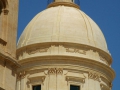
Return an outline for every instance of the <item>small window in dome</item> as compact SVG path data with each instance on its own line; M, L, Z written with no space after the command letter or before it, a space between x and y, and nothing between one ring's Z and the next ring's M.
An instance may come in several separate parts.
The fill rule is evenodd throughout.
M35 85L37 86L33 86L32 89L33 90L41 90L41 85Z
M70 85L70 90L80 90L80 86L72 85Z

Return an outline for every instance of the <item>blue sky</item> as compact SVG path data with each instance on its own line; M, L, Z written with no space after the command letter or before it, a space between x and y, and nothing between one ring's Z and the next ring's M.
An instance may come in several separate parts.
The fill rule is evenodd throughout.
M108 45L108 48L111 54L113 59L113 63L112 66L116 73L116 77L113 83L113 89L111 90L120 90L120 59L119 61L120 55L120 0L80 0L80 7L82 11L83 11L95 21L99 26L104 34L105 37ZM20 0L19 3L19 13L18 30L18 38L19 38L22 32L26 26L35 15L41 11L45 9L46 9L47 5L47 0Z

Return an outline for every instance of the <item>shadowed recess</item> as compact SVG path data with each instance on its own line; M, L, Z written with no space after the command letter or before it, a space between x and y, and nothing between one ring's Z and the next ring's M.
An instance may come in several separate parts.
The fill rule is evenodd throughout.
M7 0L0 0L0 15L2 11L2 9L5 9L6 8L8 4Z

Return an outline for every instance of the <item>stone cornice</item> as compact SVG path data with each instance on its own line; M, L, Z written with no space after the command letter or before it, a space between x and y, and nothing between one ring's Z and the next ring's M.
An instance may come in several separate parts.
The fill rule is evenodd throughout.
M55 2L50 4L49 3L48 8L58 6L62 5L72 7L80 9L81 8L77 5L73 3L69 2Z
M6 61L10 62L13 67L20 67L20 63L19 65L17 61L16 60L16 59L9 57L7 54L3 53L0 52L0 57L1 57Z
M115 74L112 68L111 68L107 66L102 63L92 60L84 58L80 58L69 56L61 56L55 55L57 56L53 55L55 56L46 56L31 58L25 59L23 60L19 60L19 62L22 66L23 64L23 68L20 69L27 69L33 67L36 67L32 64L34 63L38 63L38 61L40 65L34 64L37 66L51 65L50 61L51 63L52 61L52 65L61 65L70 66L68 65L72 66L76 66L75 65L79 67L80 66L82 66L85 71L86 68L86 71L90 71L91 70L96 71L102 73L103 73L103 75L107 76L110 80L111 81L114 79L115 75ZM33 65L33 66L30 65L30 63ZM29 66L31 66L31 67L27 67ZM69 59L69 63L68 61ZM94 68L93 66L94 64ZM24 67L25 65L26 67Z

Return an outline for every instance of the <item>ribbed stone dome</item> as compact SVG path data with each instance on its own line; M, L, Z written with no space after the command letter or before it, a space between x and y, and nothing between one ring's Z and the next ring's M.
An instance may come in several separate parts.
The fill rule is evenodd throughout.
M29 45L40 43L57 42L75 43L79 44L86 45L98 48L103 50L104 51L108 52L108 51L105 39L103 34L100 29L94 21L83 12L82 11L78 9L73 7L61 6L55 6L57 7L52 7L45 10L36 15L27 26L23 32L19 40L18 44L18 48L20 48Z

